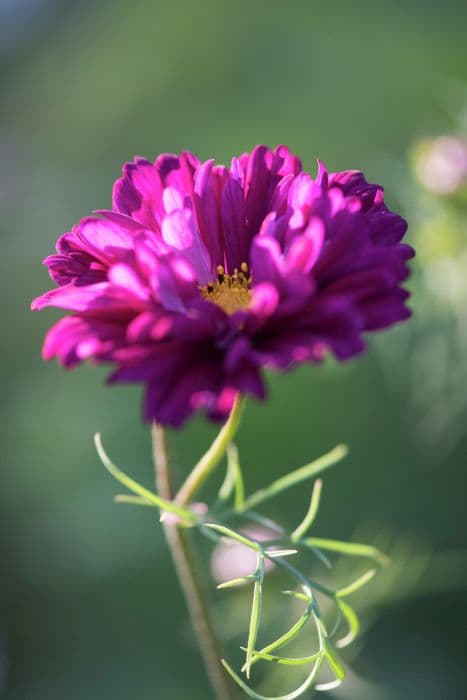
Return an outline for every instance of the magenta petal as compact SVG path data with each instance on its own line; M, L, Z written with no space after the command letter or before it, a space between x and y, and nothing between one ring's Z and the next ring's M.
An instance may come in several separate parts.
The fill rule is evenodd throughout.
M129 294L144 302L148 300L150 295L150 290L144 283L131 265L124 263L118 263L112 266L109 271L109 279L112 284L125 290Z
M221 213L224 245L225 249L225 262L227 270L231 272L236 268L240 269L242 263L249 262L249 252L250 242L248 234L246 216L243 188L240 183L239 179L235 178L231 172L225 171L225 178L221 199Z
M72 316L63 318L50 329L46 336L43 349L43 358L48 360L56 356L65 367L70 368L91 357L106 356L124 341L124 326L114 323L104 322L97 319L86 319Z
M175 210L164 218L162 222L162 237L165 243L173 248L189 262L195 273L198 283L202 285L207 284L211 277L209 256L196 225L193 214L190 210Z
M251 249L251 265L254 272L254 285L264 282L270 282L279 288L282 286L282 280L283 262L281 250L278 242L273 238L266 236L254 238Z
M224 254L220 219L218 195L218 179L215 172L213 172L213 160L204 162L197 172L195 177L194 192L194 201L197 219L202 238L206 246L210 253L213 273L218 265L224 265Z
M297 270L307 273L311 271L322 250L325 234L324 223L319 219L313 218L304 233L296 238L292 243L286 255L286 266L288 271Z
M269 282L262 282L252 288L252 296L249 309L252 312L258 317L263 319L273 315L277 308L279 303L279 293L275 286Z
M133 237L131 233L116 222L91 217L82 220L76 230L76 235L83 245L84 249L101 261L106 264L117 260L122 255L122 251L131 250L133 242Z
M121 226L126 230L135 232L140 231L142 227L141 223L137 221L130 216L120 213L114 211L106 210L96 210L94 213L112 222Z
M133 298L122 292L118 294L110 283L105 282L81 287L69 284L47 292L34 300L31 306L32 310L40 310L48 306L52 306L78 312L84 312L99 311L103 312L112 311L130 311L137 308L141 305Z

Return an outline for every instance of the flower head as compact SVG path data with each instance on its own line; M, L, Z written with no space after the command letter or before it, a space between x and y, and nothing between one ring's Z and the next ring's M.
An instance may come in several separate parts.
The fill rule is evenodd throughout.
M44 260L57 287L34 300L33 309L55 306L74 312L54 325L45 338L43 358L56 357L68 369L87 359L115 366L110 382L135 382L145 385L145 418L179 426L195 411L204 408L212 419L225 419L238 392L265 398L263 368L286 370L296 363L321 361L327 351L343 361L365 350L364 333L381 329L408 317L407 292L399 286L408 274L407 260L414 254L410 247L400 242L406 231L406 221L386 208L381 187L367 183L361 172L351 171L329 174L320 162L316 179L302 169L300 161L282 145L273 151L262 145L232 160L231 168L216 165L210 160L203 163L190 153L159 156L154 163L139 158L123 167L123 176L114 185L112 211L100 211L82 221L57 241L57 253Z

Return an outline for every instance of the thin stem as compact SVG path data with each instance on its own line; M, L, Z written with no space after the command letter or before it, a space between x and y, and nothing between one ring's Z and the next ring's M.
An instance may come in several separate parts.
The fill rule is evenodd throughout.
M205 670L210 681L216 697L220 700L234 700L235 697L231 683L221 667L220 661L222 657L213 628L208 604L205 598L202 584L198 575L193 548L191 533L166 519L163 526L176 571L185 599L196 637L204 662ZM155 423L152 429L152 439L157 491L167 500L171 500L173 496L170 467L164 429Z
M176 505L184 506L190 503L205 481L214 470L225 454L230 443L233 439L238 428L244 404L244 397L237 395L228 419L221 429L210 447L195 466L178 492L175 498Z

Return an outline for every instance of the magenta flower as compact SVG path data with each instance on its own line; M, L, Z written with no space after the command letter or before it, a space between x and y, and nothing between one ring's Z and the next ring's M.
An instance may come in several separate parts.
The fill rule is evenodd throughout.
M57 287L34 300L32 309L54 306L75 312L54 325L45 338L43 358L56 357L68 369L87 359L116 366L110 382L136 382L145 385L145 419L180 426L194 411L204 408L212 419L226 418L238 391L262 399L265 395L263 368L286 370L297 363L321 361L328 351L343 361L365 350L364 333L382 329L408 317L407 292L399 286L408 274L407 262L414 251L400 242L406 231L406 221L386 208L381 187L367 183L361 171L328 174L320 162L316 179L302 170L300 161L282 145L272 151L262 145L232 161L230 169L209 161L202 163L191 153L159 156L153 164L140 158L124 166L123 175L113 187L113 211L98 211L98 216L86 218L57 241L57 253L44 260Z

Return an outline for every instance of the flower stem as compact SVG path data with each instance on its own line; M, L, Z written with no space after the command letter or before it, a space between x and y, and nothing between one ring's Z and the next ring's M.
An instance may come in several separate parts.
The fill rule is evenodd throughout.
M229 445L233 439L238 428L245 401L244 397L237 395L228 419L221 429L210 447L195 466L183 484L175 497L175 503L180 506L184 506L188 505L209 476L219 463L226 452Z
M163 524L167 541L187 606L198 644L204 661L205 669L217 699L222 700L234 700L235 696L230 680L225 674L220 662L222 657L214 631L208 604L204 596L203 586L198 574L190 531L167 519ZM169 460L164 429L155 423L152 429L152 438L157 490L164 499L171 500L173 496Z

